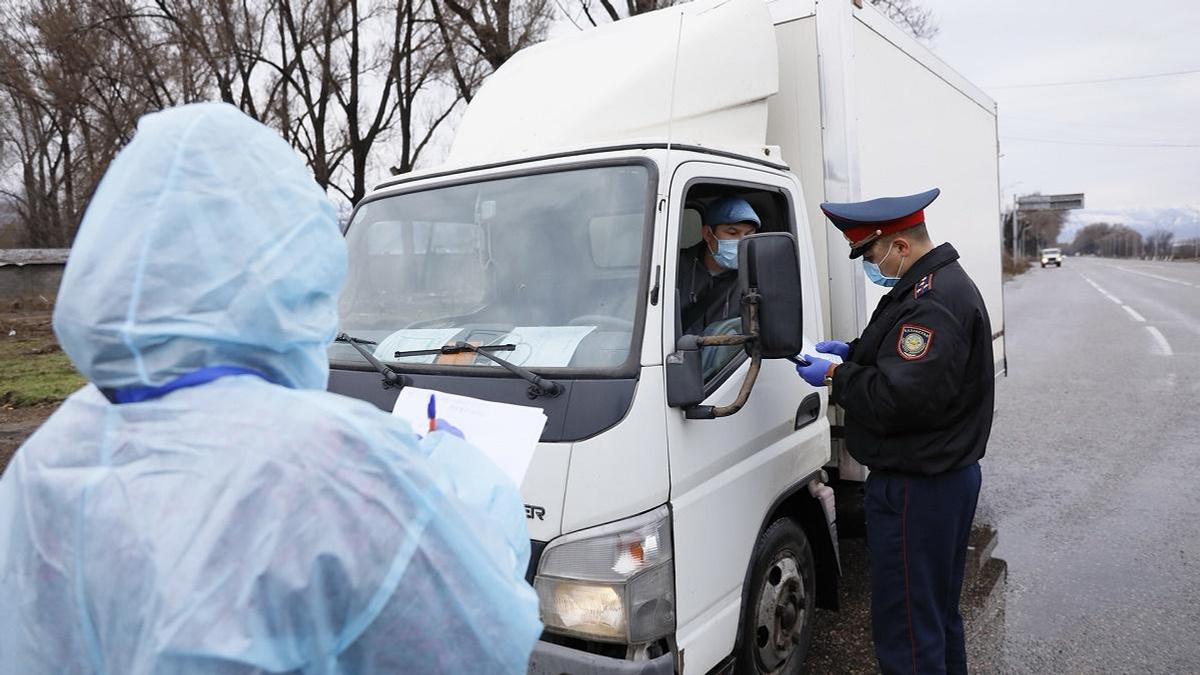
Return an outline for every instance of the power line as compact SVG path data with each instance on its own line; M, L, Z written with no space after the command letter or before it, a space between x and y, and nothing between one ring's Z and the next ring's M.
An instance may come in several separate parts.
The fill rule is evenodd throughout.
M1111 122L1081 121L1077 119L1053 119L1045 117L1030 116L1006 113L1001 113L1001 123L1044 126L1048 125L1066 127L1075 130L1082 128L1087 128L1104 131L1144 131L1144 124L1141 120L1130 119L1115 123ZM1183 134L1189 133L1195 129L1191 127L1185 130L1181 127L1170 127L1158 126L1155 131Z
M1070 145L1139 148L1187 148L1200 149L1200 144L1147 143L1149 144L1078 141L1058 139L1050 139L1006 136L1002 136L1001 140L1009 140Z
M1196 74L1200 73L1200 69L1187 70L1106 78L1040 83L1000 85L984 88L991 89L1032 88L1095 84L1123 81L1139 80Z

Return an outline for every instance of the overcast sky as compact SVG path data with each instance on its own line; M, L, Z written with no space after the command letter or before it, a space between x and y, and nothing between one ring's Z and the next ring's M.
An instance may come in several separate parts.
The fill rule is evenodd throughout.
M919 0L935 13L941 32L931 45L936 53L998 101L1001 142L1001 185L1008 199L1014 193L1085 192L1088 210L1200 207L1200 73L1079 85L1021 88L1008 86L1148 75L1178 71L1200 71L1200 3L1189 0L1094 1L1009 0L1005 1ZM1187 147L1128 147L1124 146L1191 146Z

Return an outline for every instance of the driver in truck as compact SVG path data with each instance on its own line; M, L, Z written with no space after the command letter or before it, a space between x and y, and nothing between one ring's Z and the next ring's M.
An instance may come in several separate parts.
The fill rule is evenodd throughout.
M761 222L757 214L747 201L739 197L724 197L716 200L704 209L701 242L681 253L677 283L681 299L681 325L684 334L701 335L710 324L740 315L741 309L738 287L737 258L738 245L741 239L761 229Z

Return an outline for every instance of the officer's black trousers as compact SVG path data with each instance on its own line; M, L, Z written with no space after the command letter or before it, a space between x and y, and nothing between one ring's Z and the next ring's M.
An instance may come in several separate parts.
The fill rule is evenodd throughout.
M962 469L930 477L871 472L866 483L865 500L872 597L872 629L877 658L883 673L967 673L963 623L959 607L968 539L982 479L978 463Z

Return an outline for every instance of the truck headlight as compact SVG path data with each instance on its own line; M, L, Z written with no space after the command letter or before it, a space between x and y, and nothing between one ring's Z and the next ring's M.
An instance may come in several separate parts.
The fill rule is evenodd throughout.
M669 635L675 628L674 577L670 512L665 505L640 516L565 536L551 542L542 554L534 584L538 594L542 620L548 631L599 641L629 643L647 642Z

